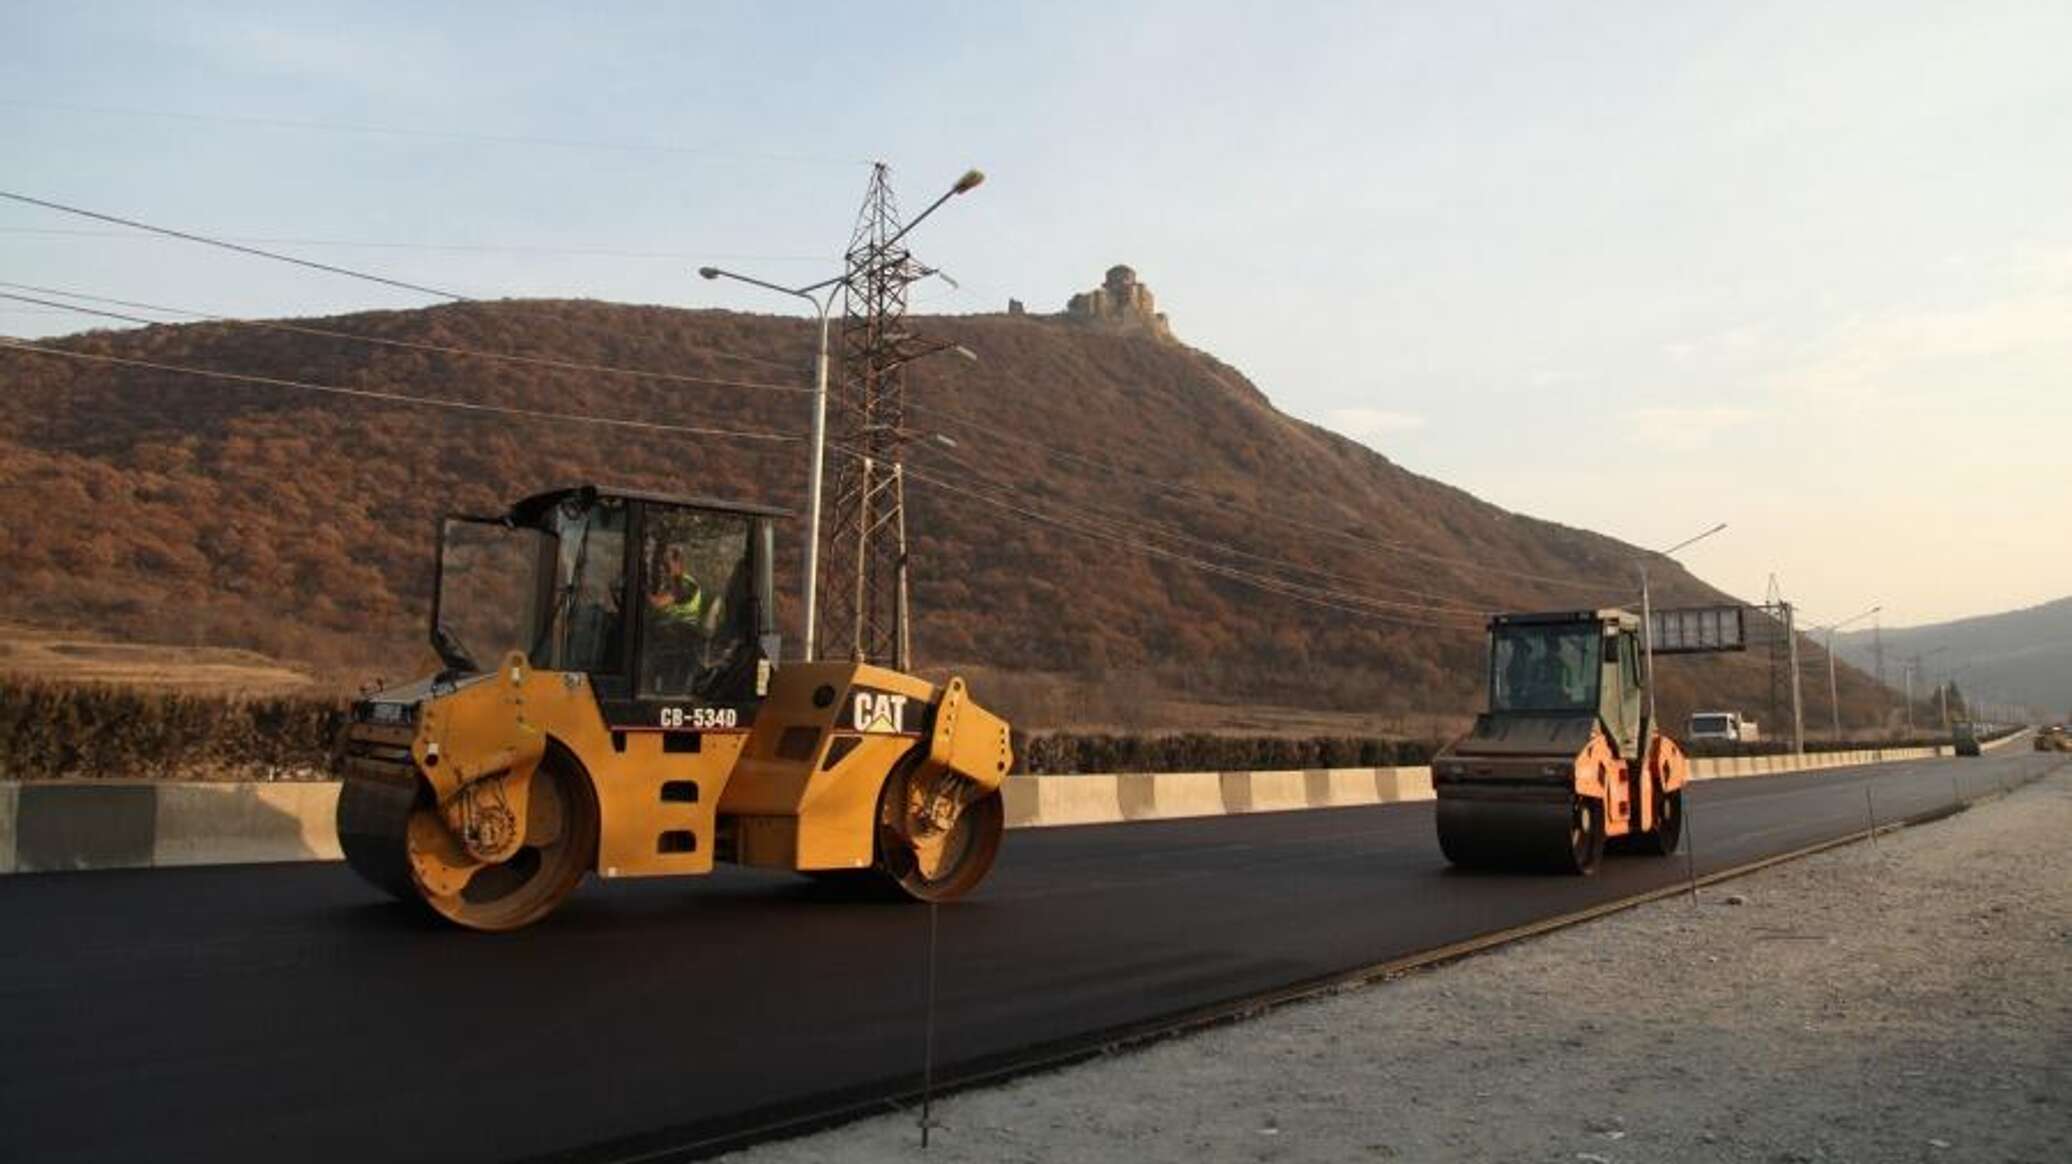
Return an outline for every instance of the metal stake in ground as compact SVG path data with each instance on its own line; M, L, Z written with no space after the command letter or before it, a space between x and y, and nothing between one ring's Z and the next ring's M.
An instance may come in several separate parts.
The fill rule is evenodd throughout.
M1681 825L1682 829L1682 839L1685 846L1689 887L1689 901L1694 908L1697 904L1697 879L1695 869L1695 848L1694 833L1691 826L1690 813L1687 806Z
M1864 786L1868 827L1868 835L1875 850L1877 846L1877 833L1871 785L1867 782Z
M921 1145L924 1150L929 1146L932 1123L932 1089L937 973L938 905L931 901L928 906L929 923L928 964L926 979L926 1002L924 1026L924 1071L922 1103L920 1121Z

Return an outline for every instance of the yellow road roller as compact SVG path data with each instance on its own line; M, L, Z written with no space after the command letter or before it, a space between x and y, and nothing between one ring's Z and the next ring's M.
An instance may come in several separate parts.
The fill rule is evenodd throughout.
M1005 827L1000 790L1012 762L1009 725L974 702L958 677L938 686L901 672L857 662L780 662L772 576L776 525L786 514L766 507L581 485L528 496L497 516L446 518L436 567L430 641L443 665L436 675L405 687L369 692L354 705L344 742L337 831L349 865L373 885L472 930L511 930L544 917L592 871L608 878L703 874L718 862L860 879L917 901L948 901L974 889L994 863Z
M1620 609L1497 615L1489 623L1488 705L1468 734L1441 750L1432 764L1439 846L1452 864L1473 867L1593 873L1608 846L1664 856L1680 845L1689 765L1686 754L1649 719L1639 617Z

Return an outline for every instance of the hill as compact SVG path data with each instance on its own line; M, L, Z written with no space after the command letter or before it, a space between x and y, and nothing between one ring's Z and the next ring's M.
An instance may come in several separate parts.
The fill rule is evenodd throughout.
M1928 678L1915 680L1918 688L1935 682L1944 676L1954 676L1960 691L1975 698L2027 705L2044 717L2061 719L2072 715L2072 596L2025 609L1914 627L1882 630L1887 679L1898 683L1902 665L1917 655L1923 656L1922 671ZM1875 665L1874 648L1878 635L1868 631L1837 635L1837 653L1866 669Z
M69 353L141 362L110 365L0 349L0 379L13 406L0 415L0 525L6 532L0 618L118 638L258 651L340 685L421 671L436 516L451 511L485 512L545 485L584 479L799 506L805 477L802 445L446 408L185 375L143 363L543 414L590 414L698 428L804 433L811 350L813 325L800 319L571 301L502 301L299 321L156 326L49 341ZM1281 413L1241 374L1204 353L1172 342L1034 315L919 318L919 329L977 352L980 361L926 360L912 374L915 656L927 668L963 667L1030 726L1207 727L1281 707L1331 717L1346 730L1422 730L1412 717L1460 717L1481 698L1481 610L1588 607L1634 601L1634 547L1591 532L1510 513L1398 466L1364 446ZM1743 708L1778 728L1766 655L1666 662L1662 709L1678 718L1694 704ZM1725 597L1667 562L1655 569L1659 602L1708 602ZM1842 678L1848 720L1877 723L1888 699L1853 670ZM796 530L780 561L787 640L795 643ZM1808 723L1825 723L1824 686L1808 683ZM567 369L566 363L648 370L646 377ZM490 350L533 362L496 361L434 349Z

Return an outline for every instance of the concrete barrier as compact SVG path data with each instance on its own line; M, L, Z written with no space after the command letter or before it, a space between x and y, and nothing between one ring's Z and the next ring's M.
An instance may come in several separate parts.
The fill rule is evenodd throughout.
M16 872L15 824L19 785L12 783L0 784L0 876Z
M1221 773L1212 772L1146 774L1145 778L1152 790L1151 805L1148 810L1129 819L1172 819L1222 814L1226 811Z
M145 783L97 781L23 784L17 787L14 836L14 868L21 873L109 868L149 867L153 862L157 823L157 797L155 787Z
M1246 788L1243 796L1246 806L1242 811L1257 812L1289 811L1310 808L1308 773L1300 770L1288 771L1273 771L1224 773L1224 788L1228 798L1234 787Z
M1119 777L1112 775L1091 775L1072 780L1034 781L1033 797L1029 802L1031 810L1020 823L1022 827L1038 824L1058 824L1113 823L1128 819L1123 815Z
M1365 806L1381 803L1375 769L1356 768L1352 769L1321 769L1309 771L1305 775L1311 807L1328 808Z
M1377 770L1377 786L1382 792L1384 801L1389 803L1433 799L1435 795L1430 767L1396 767Z
M336 783L260 784L168 784L159 788L156 833L152 864L159 866L343 859L334 827L339 787Z
M1990 742L1982 743L1981 748L1982 752L1997 750L2011 745L2019 741L2027 740L2033 733L2034 729L2024 729L2012 733Z
M83 781L21 784L0 781L0 873L153 866L338 860L341 856L333 825L338 788L336 783L217 783ZM1183 819L1197 817L1352 807L1433 799L1429 767L1396 767L1269 771L1015 776L1003 788L1006 823L1011 829ZM1729 779L1948 755L1948 748L1907 748L1819 754L1698 758L1691 764L1695 780Z

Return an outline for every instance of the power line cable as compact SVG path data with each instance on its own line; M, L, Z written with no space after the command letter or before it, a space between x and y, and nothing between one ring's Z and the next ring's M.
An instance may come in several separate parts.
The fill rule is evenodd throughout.
M1029 437L982 424L934 407L907 402L907 412L921 414L991 439L1032 447L1049 454L1115 475L1136 479L1179 500L1211 504L1220 512L1234 511L1332 536L1350 543L1469 570L1585 591L1603 592L1606 586L1494 566L1482 561L1432 553L1395 540L1379 538L1300 518L1247 506L1199 489L1182 485L1141 470L1081 454Z
M472 297L455 292L285 254L160 226L8 191L0 191L0 198L170 237L235 252L454 301L470 301Z
M0 338L0 348L66 359L225 380L235 382L386 402L560 422L573 422L646 431L787 443L800 441L796 435L757 430L737 430L681 425L640 419L557 412L307 382L83 352Z
M677 374L586 363L364 335L272 321L247 320L188 309L0 280L0 286L205 320L284 333L313 336L395 348L549 368L555 370L605 374L688 384L809 394L814 391L810 386L779 384ZM0 291L0 298L38 304L75 312L149 325L160 324L164 321Z
M560 247L512 244L478 244L224 235L226 241L259 245L289 245L359 249L616 258L685 262L695 261L817 263L840 262L840 256L769 255L722 253L707 251L654 251L599 247ZM9 226L0 226L0 234L52 238L91 238L124 241L157 241L130 231Z
M129 227L149 233L337 275L463 303L479 304L486 301L478 297L255 247L148 223L8 191L0 191L0 198L55 211ZM791 368L789 363L708 348L698 349L730 359L769 366ZM539 313L566 325L623 338L620 332L554 313Z
M980 493L965 491L957 486L920 473L910 473L915 480L959 498L979 501L1029 521L1089 538L1123 546L1151 556L1225 578L1230 581L1326 609L1394 625L1465 632L1478 630L1480 625L1437 618L1412 618L1334 599L1327 593L1314 593L1305 588L1270 579L1090 529Z
M349 123L87 105L0 98L0 105L89 115L148 118L206 123L238 124L272 128L299 129L335 133L416 137L498 144L670 154L848 167L872 164L868 159L837 158L831 155L815 155L648 142L500 134L475 131Z
M1257 562L1285 573L1303 574L1341 584L1373 588L1420 597L1444 597L1425 592L1351 576L1246 550L1236 545L1204 537L1160 523L1145 521L1135 516L1076 501L1070 505L1085 518L1116 531L1141 537L1164 537L1203 549ZM919 444L915 446L952 461L959 472L997 489L1026 494L1027 490L988 474L937 445ZM1479 619L1487 615L1486 608L1451 602L1417 603L1365 598L1374 603L1412 611L1469 615Z
M1375 609L1373 605L1391 606L1396 605L1358 595L1318 588L1258 574L1151 545L1006 501L906 466L904 475L961 499L976 500L1035 522L1127 548L1316 606L1400 625L1468 631L1481 629L1481 615L1472 623L1447 620L1465 618L1463 613L1445 612L1444 617L1412 618L1396 612ZM841 449L846 455L861 456L853 451Z

